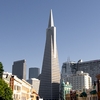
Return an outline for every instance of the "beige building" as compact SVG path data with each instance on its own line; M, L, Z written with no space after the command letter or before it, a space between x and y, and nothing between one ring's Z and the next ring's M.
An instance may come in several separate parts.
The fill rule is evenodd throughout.
M34 89L32 89L31 98L31 100L40 100L38 95Z
M33 89L31 84L30 84L26 81L23 79L22 80L17 77L17 76L9 74L10 73L4 73L3 78L11 88L13 92L13 100L39 100L39 97L35 90ZM32 96L33 95L35 96Z

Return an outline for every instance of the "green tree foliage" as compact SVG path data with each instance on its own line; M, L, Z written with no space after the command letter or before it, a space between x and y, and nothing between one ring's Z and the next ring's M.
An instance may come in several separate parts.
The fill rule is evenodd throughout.
M2 79L0 79L0 100L13 100L12 97L13 92L12 91L10 87L8 87L8 84Z
M87 93L86 92L82 92L80 95L80 97L87 97Z
M0 61L0 77L1 79L4 71L2 63Z
M78 94L76 94L76 97L78 97Z
M93 90L89 93L92 95L98 94L97 93L97 91L95 90Z
M13 100L12 97L13 92L12 91L10 87L8 85L2 78L4 70L3 67L2 63L0 61L0 100Z

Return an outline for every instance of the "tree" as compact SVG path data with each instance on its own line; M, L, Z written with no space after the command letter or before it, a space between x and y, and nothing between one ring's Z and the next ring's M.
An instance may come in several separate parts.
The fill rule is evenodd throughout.
M3 73L4 71L2 63L0 61L0 77L2 80Z
M78 94L76 94L76 97L78 97Z
M80 98L81 97L85 100L86 100L87 94L86 92L83 92L80 94Z
M80 97L87 97L87 93L86 92L82 92L80 95Z
M0 100L13 100L12 97L13 92L12 91L11 89L6 82L2 79L0 79Z
M12 97L13 92L12 91L10 87L8 85L3 79L2 77L3 75L4 70L3 67L2 63L0 61L0 100L13 100Z
M93 90L89 93L92 95L98 94L97 93L97 91L95 90Z

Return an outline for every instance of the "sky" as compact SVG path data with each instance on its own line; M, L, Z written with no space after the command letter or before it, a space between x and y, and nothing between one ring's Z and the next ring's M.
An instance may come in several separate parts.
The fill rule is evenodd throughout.
M31 67L37 67L42 68L42 64L44 52L46 37L46 30L48 26L49 16L51 8L53 12L54 24L57 30L57 45L59 60L60 70L62 65L69 57L71 61L75 61L77 62L80 58L84 61L95 60L100 59L100 0L0 0L0 60L3 64L4 68L5 71L12 72L12 66L14 61L16 61L24 59L26 60L27 70L27 77L28 75L28 69Z

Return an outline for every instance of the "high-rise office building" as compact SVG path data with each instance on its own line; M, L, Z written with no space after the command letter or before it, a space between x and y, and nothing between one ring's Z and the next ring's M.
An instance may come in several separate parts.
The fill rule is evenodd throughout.
M26 61L24 60L18 60L20 61L16 61L13 63L12 70L12 74L17 76L18 78L26 80Z
M40 68L33 67L35 68L29 68L29 79L32 78L38 78L38 77L40 73Z
M100 72L100 60L96 60L84 61L80 60L77 62L70 62L71 75L72 74L74 74L78 71L82 71L86 73L90 73L89 74L92 78L92 83L95 83L93 82L97 80L96 77ZM66 71L68 66L67 65L66 61L64 64L63 62L62 69L62 74L64 77L65 77L67 73L69 71ZM65 76L64 76L64 75L65 75Z
M61 78L64 79L64 78L69 76L72 75L71 66L71 65L75 63L73 62L71 62L68 58L67 62L63 63L62 69L61 72Z
M56 42L56 27L54 25L52 10L50 12L49 22L48 27L46 31L46 41L44 55L42 69L42 70L39 80L40 78L40 88L39 93L40 97L44 99L45 100L58 100L59 98L59 91L60 75L60 71L59 67L58 56Z

